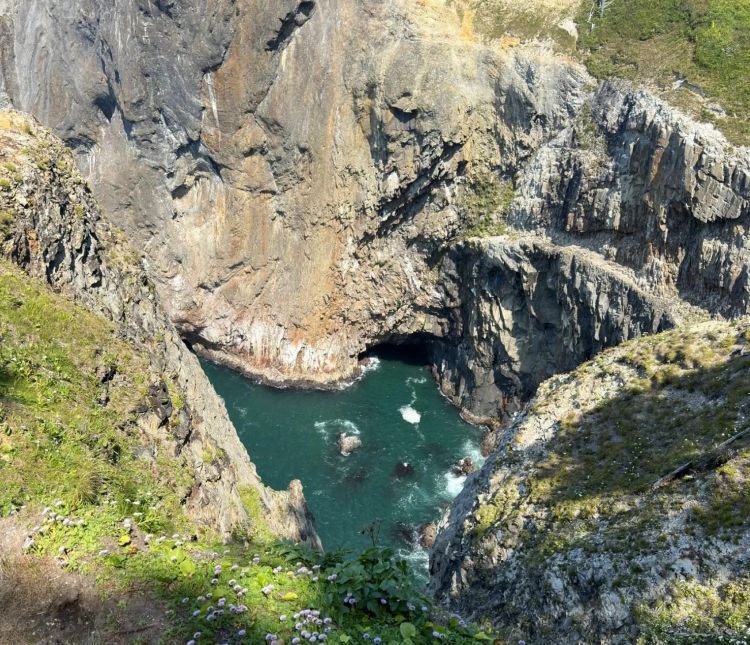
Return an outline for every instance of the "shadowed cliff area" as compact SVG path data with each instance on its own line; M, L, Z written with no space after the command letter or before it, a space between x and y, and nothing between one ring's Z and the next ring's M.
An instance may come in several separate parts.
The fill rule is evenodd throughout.
M630 342L604 352L572 373L550 379L508 429L500 434L497 451L466 487L445 519L431 562L435 589L471 615L494 615L493 622L507 637L560 642L727 642L744 639L750 618L747 611L750 481L748 474L750 394L747 321L739 323L704 323Z

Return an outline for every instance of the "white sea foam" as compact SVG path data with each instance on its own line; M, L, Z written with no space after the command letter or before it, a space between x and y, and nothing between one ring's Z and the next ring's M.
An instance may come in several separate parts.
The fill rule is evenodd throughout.
M421 377L408 377L406 380L406 384L411 387L415 384L424 384L427 382L427 378L423 376Z
M407 422L413 425L418 425L421 419L421 414L410 405L402 406L399 410L403 419Z
M445 495L451 499L455 498L461 491L466 480L466 476L458 476L450 472L448 472L443 475L445 482L443 492L444 490Z
M355 423L346 419L333 419L331 420L318 421L314 423L315 429L326 439L330 439L333 433L334 436L340 432L344 432L349 435L359 435L360 431Z
M418 571L423 576L427 573L429 562L429 556L428 551L418 545L408 549L399 549L399 556L409 562L411 566L410 569L413 571Z
M469 457L478 468L484 464L485 458L482 454L479 444L467 438L462 447L463 457Z
M239 414L242 419L246 418L248 413L248 409L244 407L237 405L233 407Z
M362 374L366 374L366 373L378 370L381 364L380 358L372 356L370 358L369 356L366 364L362 365Z

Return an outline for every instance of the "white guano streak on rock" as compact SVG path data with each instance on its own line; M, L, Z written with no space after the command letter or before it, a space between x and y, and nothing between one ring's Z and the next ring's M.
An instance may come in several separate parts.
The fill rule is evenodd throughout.
M221 127L220 126L218 113L217 102L213 81L212 73L208 72L205 76L205 81L209 96L212 112L217 128Z

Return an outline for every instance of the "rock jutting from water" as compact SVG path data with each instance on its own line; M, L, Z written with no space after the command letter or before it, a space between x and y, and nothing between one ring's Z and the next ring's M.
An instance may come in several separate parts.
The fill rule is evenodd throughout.
M349 435L343 432L340 432L337 438L337 444L340 454L345 457L350 455L362 446L362 441L357 435Z

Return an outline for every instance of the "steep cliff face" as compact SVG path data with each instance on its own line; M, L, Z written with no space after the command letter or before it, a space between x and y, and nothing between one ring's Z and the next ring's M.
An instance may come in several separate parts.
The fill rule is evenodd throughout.
M359 354L377 343L417 341L428 345L441 388L476 419L502 427L541 382L622 341L715 315L748 314L749 153L644 91L623 83L595 83L578 65L539 46L477 41L459 24L452 3L367 0L208 0L119 2L50 0L0 1L0 100L34 113L69 144L110 221L118 222L145 258L160 299L179 332L210 357L275 383L331 384L355 376ZM499 439L500 448L454 505L436 548L433 567L436 589L477 617L493 613L499 628L519 624L519 637L596 640L617 632L626 643L644 625L654 630L692 609L687 597L744 597L745 587L722 586L730 577L714 546L735 566L747 566L736 544L747 544L746 525L713 543L712 522L723 513L747 508L741 481L732 472L703 467L711 461L681 448L672 455L701 459L695 489L654 493L627 487L627 508L617 505L616 489L585 488L594 506L572 503L584 474L547 485L536 474L565 465L567 456L547 440L574 442L572 428L583 428L596 458L609 464L603 445L626 443L636 456L646 437L630 427L596 436L599 409L645 373L659 385L652 409L681 402L684 420L701 407L670 378L693 379L694 360L667 356L665 369L611 353L600 371L560 398L552 396L568 377L546 384L539 397L558 401L560 409L525 411ZM123 305L119 276L103 291L83 233L77 277L106 295L106 312L149 320L149 291L138 294L136 309ZM15 257L51 279L70 282L57 251L35 261L36 243L26 235L13 245ZM719 377L739 377L732 358L718 357L721 346L745 354L744 329L724 330L707 350ZM630 553L620 542L635 531L657 541L658 550ZM675 588L674 615L646 612L653 598ZM686 588L676 581L700 561L709 563ZM665 464L652 454L642 484ZM617 415L638 411L639 400L625 399ZM747 393L721 391L721 401L744 401ZM735 501L729 510L710 501L726 493ZM645 572L644 581L621 581L626 572ZM594 567L579 532L596 547ZM690 498L698 500L700 523L689 513ZM721 413L709 388L706 410ZM725 629L709 615L706 630ZM654 522L644 527L633 508ZM559 529L565 543L549 542ZM710 433L705 450L721 438Z
M39 116L71 145L105 209L147 253L150 271L172 318L183 333L212 356L270 380L326 383L353 376L360 352L386 338L421 332L440 335L444 324L441 302L434 291L434 268L446 243L464 230L463 178L481 170L509 173L536 147L570 119L583 99L584 74L540 51L517 56L460 38L454 17L448 10L421 8L406 2L347 2L332 1L264 3L105 4L27 3L6 8L5 89L12 103ZM79 62L75 69L63 62L70 51ZM183 52L185 42L198 44Z
M530 404L500 436L498 449L469 481L442 522L431 560L433 588L467 618L488 618L505 637L535 643L729 642L744 639L750 624L748 562L750 491L750 433L745 413L748 402L748 329L745 323L707 322L632 341L605 352L572 373L546 380Z
M458 344L442 343L436 348L433 358L441 387L458 405L489 426L504 421L534 393L538 384L557 373L570 370L605 348L617 345L626 340L672 327L682 314L674 302L656 297L643 289L619 266L583 249L571 250L534 237L520 238L513 240L472 240L456 247L445 264L455 268L445 274L443 285L458 303L451 316L450 338L458 339Z
M610 84L597 85L580 67L536 44L513 47L479 42L461 25L450 3L298 1L268 4L253 0L212 2L70 3L56 1L3 4L2 72L4 99L39 116L70 144L105 211L146 254L149 273L178 330L206 355L272 382L327 385L356 375L358 355L376 343L418 338L433 345L437 372L447 392L478 418L504 417L545 375L565 369L602 347L666 325L683 300L718 313L735 314L747 311L747 152L731 148L713 128L694 123L642 91ZM623 327L606 331L600 342L597 315L570 323L585 339L570 357L557 355L547 369L519 365L517 339L475 344L472 327L459 322L497 298L488 285L487 300L455 282L455 272L475 263L476 247L455 244L468 235L499 230L475 225L504 219L518 232L543 237L548 245L579 248L580 275L604 274L615 302L634 285L662 300L650 321L641 311L619 315ZM490 264L506 256L509 280L522 280L523 262L501 238L484 244ZM537 338L537 327L530 345L559 341L556 330ZM582 310L602 308L584 288ZM552 311L521 313L536 318L553 316ZM514 196L509 209L497 193ZM72 51L77 66L65 63Z
M750 150L729 145L712 127L692 121L644 91L623 84L605 83L592 95L573 127L563 130L552 144L541 149L519 181L519 199L510 220L527 230L542 231L557 243L583 245L632 270L641 285L657 293L678 297L724 315L733 316L748 313L748 263L747 234L750 211Z
M246 489L255 491L271 530L284 537L319 545L312 518L306 507L299 482L293 482L288 493L278 493L263 486L228 417L223 403L213 390L196 359L187 349L161 309L159 297L140 266L140 259L126 240L102 219L95 202L64 146L46 130L20 114L4 112L0 117L3 170L0 210L3 214L3 253L34 277L42 279L88 309L115 321L120 336L151 362L146 376L148 391L140 407L137 426L143 434L144 452L155 459L163 452L186 464L192 473L192 483L183 491L185 506L191 518L225 537L258 519L250 517L241 496ZM114 374L103 375L105 384Z

